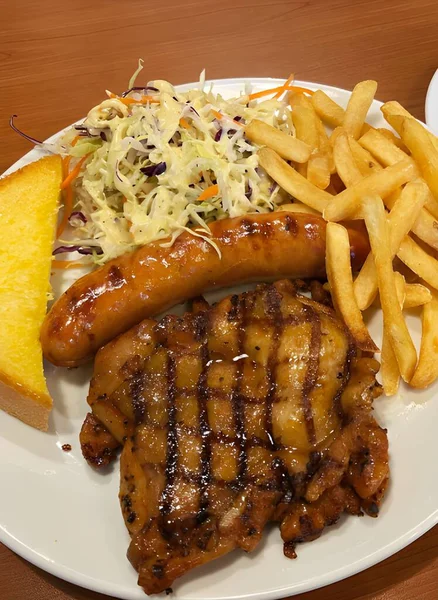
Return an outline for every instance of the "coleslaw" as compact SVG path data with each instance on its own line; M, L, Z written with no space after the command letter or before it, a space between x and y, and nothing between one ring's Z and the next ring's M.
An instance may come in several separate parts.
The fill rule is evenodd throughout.
M107 98L92 109L82 124L72 127L60 140L58 150L70 169L71 181L64 181L64 191L74 198L66 208L72 239L61 239L62 252L79 251L100 264L145 244L158 240L167 247L184 231L199 235L211 243L208 225L210 221L252 213L272 211L285 200L284 194L258 165L257 146L245 138L245 124L256 118L292 135L294 131L290 109L282 94L270 99L253 98L248 87L240 97L225 99L205 83L205 73L201 74L199 85L187 92L179 92L169 82L161 80L150 82L143 86L136 85L136 79L142 68L142 60L129 83L129 89L120 96L107 91Z

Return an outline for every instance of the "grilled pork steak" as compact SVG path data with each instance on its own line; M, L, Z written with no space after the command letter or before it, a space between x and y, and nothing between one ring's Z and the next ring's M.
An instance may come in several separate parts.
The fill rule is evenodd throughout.
M169 588L175 579L191 569L237 548L250 551L257 545L267 521L280 520L286 556L295 556L295 544L318 537L326 525L334 523L343 512L376 515L388 480L388 449L386 433L372 417L372 400L381 393L375 378L378 363L371 358L360 357L352 339L331 308L301 295L289 280L260 286L254 291L229 297L211 307L198 302L193 313L145 321L103 348L97 355L89 397L92 413L87 417L80 437L85 458L95 466L105 465L113 458L116 447L122 444L120 498L123 515L132 539L127 556L139 573L139 583L149 595Z

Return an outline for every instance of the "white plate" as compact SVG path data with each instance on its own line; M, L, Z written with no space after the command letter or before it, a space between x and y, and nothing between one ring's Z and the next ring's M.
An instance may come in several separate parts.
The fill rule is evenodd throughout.
M2 485L0 496L0 540L14 551L44 570L73 583L107 594L130 600L145 598L136 582L136 574L125 556L129 541L118 504L118 464L106 475L94 472L82 459L78 438L79 431L88 407L85 402L90 374L90 368L68 370L46 365L48 384L55 401L49 434L38 432L5 414L0 414L0 478ZM403 388L397 398L382 398L374 402L379 423L388 428L391 458L391 485L378 519L347 517L338 525L327 529L320 539L299 547L297 561L284 558L278 527L268 530L259 548L250 556L237 551L193 572L176 583L174 597L181 600L257 599L276 599L311 590L350 576L390 556L423 534L438 522L438 480L434 475L438 458L436 428L438 421L438 387L419 393ZM350 92L326 86L297 82L308 87L323 90L345 107ZM243 80L218 80L216 90L228 96L237 94L242 88ZM375 126L385 126L379 110L380 102L373 102L369 121ZM282 80L252 79L256 91L281 84ZM14 165L13 170L38 158L39 152L34 150ZM417 315L409 319L417 342L420 334L420 322ZM375 317L371 329L378 342L381 325ZM53 282L58 291L69 283L65 280ZM67 442L73 450L66 454L60 447ZM70 279L75 276L70 272L61 276Z
M438 135L438 69L437 69L429 85L428 91L426 97L425 112L427 125L431 128L436 135Z

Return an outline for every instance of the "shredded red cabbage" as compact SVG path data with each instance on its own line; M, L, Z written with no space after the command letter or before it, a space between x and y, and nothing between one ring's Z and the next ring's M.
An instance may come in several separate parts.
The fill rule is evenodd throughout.
M157 92L160 91L156 88L152 86L136 86L124 91L121 95L121 97L125 97L130 93L134 91L153 91Z
M99 255L103 254L103 250L98 247L89 248L91 247L85 247L77 245L63 245L65 246L60 246L53 251L52 254L55 255L64 253L77 252L82 255L91 255L94 253Z
M219 142L221 138L222 132L223 131L221 127L216 133L214 139L215 142Z
M70 225L74 227L77 227L87 223L87 219L83 213L79 211L75 211L70 214L70 215L68 220Z
M15 115L11 115L9 122L10 127L17 133L33 144L38 145L42 144L43 142L26 134L15 126L14 122L14 118L18 118L18 116L14 114Z
M141 168L141 172L147 176L147 177L158 176L162 174L166 171L167 166L165 162L160 162L160 163Z

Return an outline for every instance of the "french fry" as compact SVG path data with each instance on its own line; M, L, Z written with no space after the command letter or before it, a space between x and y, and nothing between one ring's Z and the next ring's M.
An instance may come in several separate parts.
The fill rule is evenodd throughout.
M318 188L309 182L290 166L274 151L268 148L261 148L258 153L260 164L273 179L287 192L299 201L322 213L326 209L333 197L327 192Z
M317 130L316 121L314 117L314 112L311 107L303 106L296 106L292 112L292 118L298 140L301 140L310 147L311 152L318 148L319 142L319 135Z
M432 142L428 131L417 121L413 119L401 117L402 121L400 134L403 141L409 149L430 189L435 199L435 204L438 205L438 151ZM434 211L430 210L436 216Z
M388 216L389 238L389 246L388 251L392 260L399 249L400 245L405 237L409 232L424 204L427 186L421 179L407 184L401 193ZM378 291L378 281L376 269L371 253L367 258L359 274L354 283L354 290L356 301L361 311L364 310L371 305Z
M395 395L398 390L400 378L400 372L395 354L392 347L390 337L388 333L388 327L384 325L383 332L381 358L381 367L380 371L384 392L386 396ZM397 294L397 298L401 308L403 308L406 287L404 277L399 273L395 272L395 277Z
M321 151L327 155L327 157L330 174L334 174L336 172L336 168L334 163L332 147L324 125L319 117L315 112L316 119L318 132L319 136L319 147Z
M432 300L432 294L430 290L425 286L421 284L405 284L405 295L404 308L412 308L424 305Z
M306 173L302 172L300 173L306 176L309 181L320 189L324 189L330 184L330 173L328 159L325 153L319 151L320 136L317 123L317 116L313 108L310 104L306 105L301 104L295 106L292 112L292 118L296 133L297 138L301 140L311 148L311 153L308 160Z
M423 389L427 387L433 383L438 377L438 294L433 290L431 301L424 305L422 312L422 334L419 359L416 369L410 383L411 387Z
M342 124L349 134L355 139L359 139L369 109L374 99L375 94L377 90L377 82L372 80L367 80L359 83L355 86L349 100L344 116Z
M422 249L410 236L406 236L403 240L397 252L398 258L428 284L435 289L438 290L438 261Z
M339 128L333 147L333 156L337 173L347 188L354 185L363 179L363 177L355 162L348 139L348 134L343 128Z
M342 316L344 321L352 336L361 350L374 353L379 351L372 339L365 325L360 311L354 297L350 257L350 244L347 230L341 225L334 223L328 223L326 233L326 266L327 276L335 306Z
M335 169L332 152L327 133L323 124L313 107L310 98L301 93L292 93L289 97L289 103L294 110L292 116L296 109L305 108L305 118L303 123L295 124L297 132L297 136L308 143L313 142L313 149L319 151L314 155L310 155L308 168L305 173L301 173L321 189L326 189L329 184L330 174L334 173ZM310 128L312 135L310 142L308 141L309 129L309 120L313 120ZM300 121L300 115L295 115L296 121ZM314 127L317 132L317 138L314 134Z
M267 146L274 150L281 156L287 160L294 161L298 163L304 163L308 161L311 152L311 148L301 140L291 136L261 121L254 119L245 127L245 133L248 138L255 143L263 146Z
M366 149L361 146L355 139L350 136L349 139L350 148L356 163L360 171L364 177L366 177L376 172L377 171L381 171L383 168Z
M370 129L370 130L360 137L358 141L361 146L367 150L384 166L389 166L398 162L409 158L408 155L395 144L392 139L383 134L383 130ZM393 135L389 130L385 130L392 135Z
M376 270L384 321L399 368L402 377L406 382L410 381L414 372L417 360L416 350L409 333L399 303L393 300L397 297L396 282L391 260L389 230L384 205L382 200L377 195L363 197L362 208L373 254Z
M288 98L290 106L294 109L299 106L303 106L307 108L313 108L312 103L309 97L302 93L298 92L290 92Z
M390 337L389 338L387 327L383 326L383 331L381 355L381 366L380 371L383 389L386 396L391 396L396 394L399 388L400 372L395 354L392 347Z
M345 110L340 106L321 90L317 90L311 97L311 101L314 108L319 117L328 125L333 128L335 128L341 125L344 118Z
M320 213L306 205L301 203L289 203L281 205L277 208L277 211L281 211L301 213L320 215Z
M415 162L402 150L393 144L377 130L370 130L359 139L359 144L365 148L385 166L390 166L402 160L411 160L418 171L416 177L421 176L421 173ZM438 219L438 203L431 193L429 193L425 206L434 217Z
M329 159L327 154L319 150L312 153L307 164L307 179L320 189L326 189L330 183L330 174Z
M376 130L386 137L388 139L402 150L407 153L407 149L402 140L397 136L390 130L385 128L377 128Z
M386 197L402 185L414 178L415 168L411 162L406 161L402 161L380 171L375 172L353 186L345 190L332 199L330 203L324 211L324 218L329 221L338 221L347 219L353 216L360 208L361 199L368 194L375 194L381 197Z
M387 121L397 132L400 136L401 130L401 125L402 121L396 118L400 116L413 119L415 120L415 117L404 108L401 104L396 101L391 101L386 103L381 107L381 111ZM433 133L429 132L428 133L432 143L438 151L438 139ZM392 117L396 117L395 119Z

